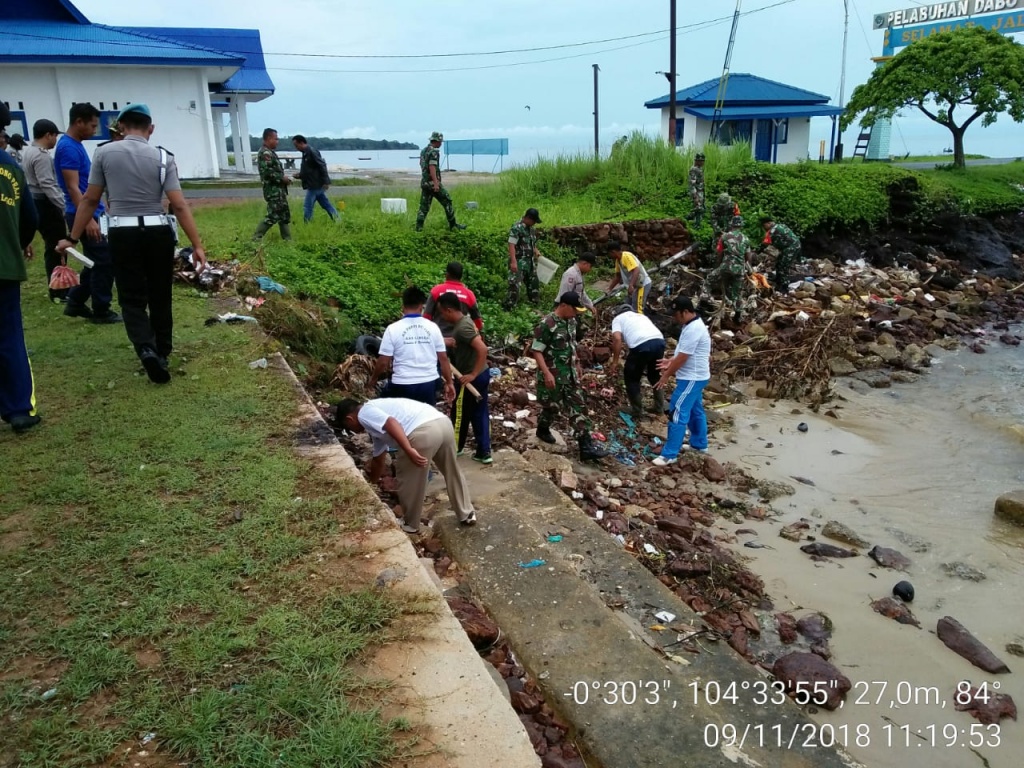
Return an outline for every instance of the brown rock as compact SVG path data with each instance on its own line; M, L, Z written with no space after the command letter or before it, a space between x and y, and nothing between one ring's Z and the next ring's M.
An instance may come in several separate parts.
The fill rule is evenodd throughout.
M911 561L901 553L895 550L879 546L875 546L868 554L875 562L884 567L891 568L896 570L905 571L910 567Z
M810 529L810 526L807 522L799 521L786 526L779 531L779 536L790 541L799 542L804 536L804 532Z
M920 623L913 615L909 608L901 601L899 601L892 597L887 597L872 602L871 606L874 611L882 615L895 620L899 623L909 625L920 627Z
M1010 671L1006 664L1002 661L986 646L978 640L961 624L957 620L947 616L939 620L937 624L937 633L940 640L953 651L983 670L994 674L999 673L1006 673Z
M716 459L709 457L705 457L703 468L703 474L709 481L716 482L723 482L726 478L726 472L724 468Z
M526 389L521 387L515 389L510 393L509 397L512 403L520 408L526 407L529 403L528 393Z
M513 691L511 694L511 702L514 710L521 714L533 714L539 711L541 707L541 701L537 698L523 691Z
M787 613L777 613L775 618L781 642L785 644L795 643L798 638L796 618Z
M828 617L820 613L812 613L799 620L796 624L797 631L812 643L817 642L826 642L831 637L832 631L832 622Z
M564 491L571 491L576 490L578 483L577 477L573 471L569 470L561 470L559 478L559 486Z
M728 641L730 646L738 653L743 656L747 656L749 652L747 631L745 627L741 626L735 628L730 636Z
M990 688L983 693L981 689L972 687L969 692L970 701L963 702L963 696L958 689L954 694L954 706L957 711L966 711L983 723L989 725L998 723L1004 716L1017 720L1017 710L1012 697L1006 694L998 694L992 693Z
M801 551L809 555L821 557L838 558L846 558L858 556L856 552L822 542L815 542L801 547Z
M611 356L611 348L604 346L601 346L592 348L593 361L594 363L601 364L607 363Z
M998 498L995 504L995 515L1007 521L1015 524L1024 526L1024 491L1014 491L1002 495Z
M692 537L694 533L694 528L693 524L688 518L674 517L675 516L662 518L657 520L656 525L658 529L669 533L678 535L688 539Z
M778 659L772 669L772 674L783 683L787 692L792 693L799 689L813 693L817 691L827 693L827 699L822 703L818 700L804 702L822 706L829 710L836 710L852 686L851 681L847 678L833 665L819 656L812 653L794 652ZM824 683L815 689L814 683Z
M500 633L498 626L478 607L467 600L460 598L448 598L449 607L462 626L475 648L482 649L490 647L498 640Z
M738 612L738 615L743 626L751 633L756 635L760 634L760 625L757 618L750 609L744 609Z
M691 578L706 575L711 573L711 565L703 559L696 559L690 556L686 556L688 557L675 559L668 567L669 572L680 578Z
M541 757L541 762L542 768L586 768L585 764L579 756L571 757L566 756L566 744L560 749L551 749Z
M846 525L835 521L828 521L822 529L822 535L827 537L847 544L854 547L864 548L868 546L869 542L857 534Z

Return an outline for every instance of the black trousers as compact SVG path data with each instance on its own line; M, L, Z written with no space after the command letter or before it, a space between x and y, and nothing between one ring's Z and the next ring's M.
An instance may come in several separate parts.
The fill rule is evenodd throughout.
M44 196L34 196L35 205L39 216L38 231L44 241L44 262L46 270L48 285L54 269L66 261L56 251L56 245L67 234L63 208L59 208ZM67 290L49 290L50 299L62 297L67 294Z
M623 371L626 389L631 402L640 398L642 377L646 374L649 383L653 386L660 378L660 373L657 369L657 362L663 358L667 345L663 339L653 339L639 345L634 349L630 350L625 361Z
M175 243L172 229L167 226L153 227L112 228L108 234L116 286L126 332L138 355L148 348L162 357L168 357L173 347L172 287Z

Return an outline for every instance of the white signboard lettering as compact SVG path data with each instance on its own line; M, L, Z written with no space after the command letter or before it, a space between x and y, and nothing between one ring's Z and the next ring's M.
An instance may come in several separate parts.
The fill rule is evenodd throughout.
M995 13L1024 7L1024 0L955 0L957 1L935 3L930 5L920 6L878 14L874 15L873 29L881 29L933 22L988 13Z

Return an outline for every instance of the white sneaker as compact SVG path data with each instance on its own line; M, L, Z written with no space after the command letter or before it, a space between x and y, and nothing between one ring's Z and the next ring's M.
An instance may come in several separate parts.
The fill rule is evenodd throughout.
M677 458L667 459L658 455L652 462L653 465L659 467L665 467L677 463L678 459Z

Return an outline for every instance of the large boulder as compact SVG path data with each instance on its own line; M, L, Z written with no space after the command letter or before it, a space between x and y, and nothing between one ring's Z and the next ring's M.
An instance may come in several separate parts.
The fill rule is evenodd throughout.
M1019 490L1004 494L997 499L995 505L995 514L1002 519L1006 520L1017 525L1024 526L1024 490Z

